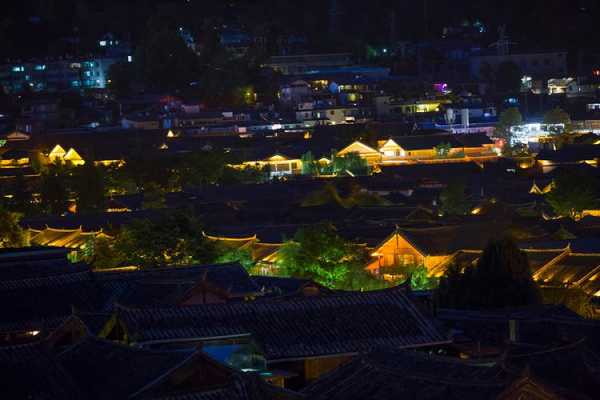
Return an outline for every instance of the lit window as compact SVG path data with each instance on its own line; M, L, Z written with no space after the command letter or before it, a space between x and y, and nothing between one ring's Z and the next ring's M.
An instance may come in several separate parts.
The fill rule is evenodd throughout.
M12 69L13 72L24 72L24 66L14 66Z
M42 64L38 65L36 65L35 68L36 71L42 71L46 70L46 65Z
M99 45L102 47L106 47L107 43L105 40L103 40L99 42Z

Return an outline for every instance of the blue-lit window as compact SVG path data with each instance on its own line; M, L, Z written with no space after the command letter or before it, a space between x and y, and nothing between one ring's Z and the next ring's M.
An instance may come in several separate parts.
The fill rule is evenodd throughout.
M80 82L76 80L74 81L72 81L72 86L74 87L78 87L80 86Z
M37 71L42 71L46 70L46 65L40 64L42 65L36 65L34 69Z
M14 66L12 69L13 72L24 72L25 70L24 66Z
M90 77L92 76L92 72L90 71L85 71L84 74L86 77Z
M103 40L101 41L99 41L99 45L102 47L106 47L107 43L107 41Z

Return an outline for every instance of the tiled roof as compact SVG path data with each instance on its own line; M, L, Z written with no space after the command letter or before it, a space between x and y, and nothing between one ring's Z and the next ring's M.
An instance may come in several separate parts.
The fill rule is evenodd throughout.
M449 134L444 135L436 134L432 135L406 136L394 137L393 139L399 146L408 151L413 150L421 150L432 149L441 144L448 144L453 148L463 147L462 143L458 141L455 135Z
M436 318L444 323L446 327L460 333L460 335L475 341L500 346L504 346L509 337L509 320L518 321L518 340L522 343L530 343L542 346L550 346L576 342L584 339L587 345L600 352L600 322L583 318L563 306L549 305L538 305L509 310L488 311L456 310L442 309L436 314Z
M2 397L13 399L57 399L74 400L83 398L74 382L45 347L40 343L19 346L0 347L0 369L2 373L0 380L2 387Z
M259 293L259 288L250 277L244 268L238 263L228 263L226 264L194 266L190 267L158 269L152 270L141 270L130 272L98 272L94 275L100 286L113 292L113 298L118 300L120 304L132 306L163 305L175 305L183 300L188 292L200 283L205 282L225 292L234 297L242 297Z
M501 235L502 231L502 224L497 224L493 225L476 223L478 224L467 224L429 228L417 229L403 229L399 230L400 235L419 250L423 255L449 255L461 250L483 250L491 238Z
M340 367L308 386L302 392L311 398L333 400L339 399L350 400L358 399L389 400L402 398L421 399L486 399L502 398L508 388L516 389L523 380L546 393L551 393L561 398L593 398L600 388L600 380L597 375L600 359L579 342L565 347L510 350L504 359L481 362L446 358L423 353L383 349L356 359Z
M385 350L382 349L374 353L358 358L328 374L307 387L303 392L310 398L333 400L339 399L350 400L366 399L379 400L388 400L404 398L421 399L492 399L504 390L511 382L509 375L497 363L478 364L455 359L443 358L417 352Z
M183 307L131 309L118 307L116 313L126 328L130 339L138 343L192 339L198 340L218 337L245 336L251 335L259 343L267 358L272 360L310 357L324 355L354 353L370 350L378 346L386 345L397 348L409 348L429 345L446 341L427 318L422 315L407 297L404 288L398 287L375 292L349 293L306 299L293 299L288 301L217 304Z
M299 395L266 383L257 376L242 373L220 364L205 354L192 350L150 350L122 345L88 336L65 350L53 349L45 342L22 346L0 347L0 366L3 397L14 399L32 398L37 399L140 399L185 400L189 399L218 400L299 399Z
M576 284L581 281L586 279L589 274L594 272L600 270L600 254L593 255L589 254L569 254L553 264L542 270L538 271L535 277L538 281L542 282L547 285L557 285L562 286L566 284Z
M556 151L550 151L544 150L538 154L537 159L540 160L556 162L563 162L567 163L600 158L600 145L584 144L579 144L575 145L568 145Z
M57 360L64 369L84 392L84 397L100 399L119 398L128 398L133 394L150 384L193 357L193 352L177 351L155 351L130 347L89 337L58 355Z

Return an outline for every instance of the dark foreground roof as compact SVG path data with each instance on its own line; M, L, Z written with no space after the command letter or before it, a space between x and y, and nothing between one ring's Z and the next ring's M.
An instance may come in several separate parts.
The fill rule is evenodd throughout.
M90 399L94 400L123 399L204 399L216 400L293 399L302 397L297 394L271 386L255 375L242 373L220 364L202 352L175 350L151 350L131 347L87 336L87 338L59 353L44 342L29 345L0 348L0 363L2 391L3 397L14 399Z
M131 341L141 343L189 340L203 340L227 337L253 337L259 344L268 360L279 360L341 354L351 354L368 351L383 345L395 348L412 348L444 343L448 340L435 328L431 321L422 315L409 298L403 286L384 290L371 292L345 293L321 297L271 302L256 302L202 305L198 306L136 309L118 308L116 312Z
M342 366L305 388L304 393L312 399L344 400L363 399L382 400L407 398L414 399L489 399L502 398L510 390L518 399L517 393L550 393L560 398L579 399L594 398L600 388L600 378L597 374L600 359L588 351L580 342L563 348L515 350L510 352L502 359L475 362L441 357L419 352L384 349L356 359Z

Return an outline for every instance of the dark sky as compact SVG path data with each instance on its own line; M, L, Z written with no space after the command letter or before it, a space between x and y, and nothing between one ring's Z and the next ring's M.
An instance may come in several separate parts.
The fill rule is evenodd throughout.
M51 53L53 49L52 41L71 34L76 30L83 40L93 40L102 32L113 31L136 38L143 34L148 17L159 14L167 17L171 20L197 30L208 17L218 17L221 22L233 25L240 24L252 29L261 23L267 23L275 29L305 33L315 42L327 32L329 21L329 0L180 0L168 2L157 0L22 0L4 8L0 20L0 50L7 54L20 54L24 55ZM505 24L510 38L522 44L556 48L572 46L594 47L596 36L594 21L600 20L600 1L588 0L416 0L409 1L390 0L337 0L340 18L340 28L347 40L359 39L366 42L384 42L390 38L392 14L395 18L395 38L408 40L439 37L442 27L459 23L465 19L481 19L489 28L491 41L495 37L498 24Z

